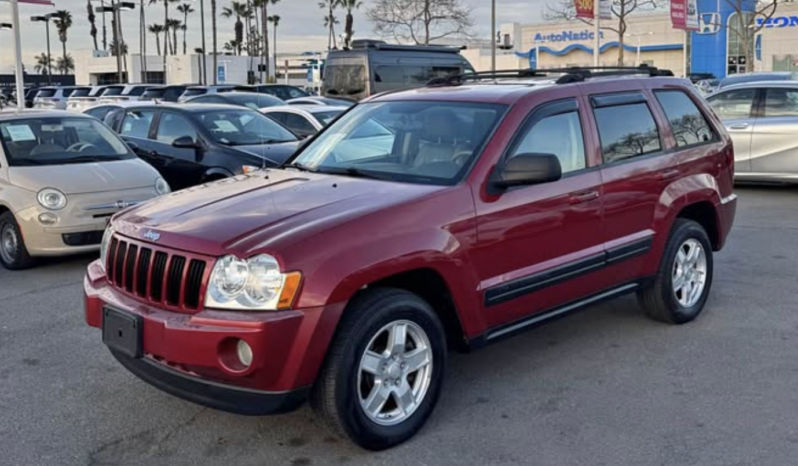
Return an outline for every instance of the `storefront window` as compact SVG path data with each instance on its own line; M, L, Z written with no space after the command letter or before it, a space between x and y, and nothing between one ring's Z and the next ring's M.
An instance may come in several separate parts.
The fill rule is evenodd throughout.
M752 52L754 45L753 35L746 25L751 24L749 20L751 13L745 13L742 15L735 13L728 18L727 67L727 74L730 75L752 71L753 65L750 70L746 56L744 44L746 38L749 42L748 50Z

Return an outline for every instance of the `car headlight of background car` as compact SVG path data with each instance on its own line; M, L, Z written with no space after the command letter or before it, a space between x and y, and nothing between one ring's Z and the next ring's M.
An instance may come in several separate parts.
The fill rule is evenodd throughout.
M282 273L276 259L270 255L262 254L250 258L246 260L230 255L219 258L212 271L206 297L205 307L232 310L249 310L258 311L290 309L299 288L301 277L299 272Z
M105 269L107 261L107 254L110 243L114 232L113 227L109 225L106 229L103 236L101 244L100 252L100 256L101 266Z
M66 206L68 201L66 195L57 189L51 188L44 188L38 192L37 199L40 205L50 210L61 210Z
M163 195L167 194L171 192L171 189L167 182L162 178L159 177L156 181L155 184L155 189L158 195Z

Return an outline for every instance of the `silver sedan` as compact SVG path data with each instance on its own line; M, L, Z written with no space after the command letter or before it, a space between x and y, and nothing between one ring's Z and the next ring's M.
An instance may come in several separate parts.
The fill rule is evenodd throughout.
M740 181L775 182L798 183L798 83L781 81L775 82L756 82L732 86L723 89L709 96L708 100L714 110L722 120L734 143L736 179Z

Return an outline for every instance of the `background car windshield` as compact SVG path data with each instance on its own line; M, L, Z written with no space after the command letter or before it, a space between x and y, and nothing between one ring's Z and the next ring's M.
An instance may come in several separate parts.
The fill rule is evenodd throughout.
M366 69L365 64L336 64L328 64L325 70L325 75L323 83L324 87L324 93L331 95L355 95L366 91Z
M225 145L253 145L280 142L296 141L297 139L295 135L269 118L253 110L225 110L221 111L205 112L196 116L215 141Z
M326 126L328 124L338 116L342 113L342 110L337 110L333 111L317 112L313 114L316 119L321 123Z
M89 118L31 118L0 123L0 135L6 156L11 166L30 166L98 162L135 158L121 139L100 122Z
M273 106L284 105L284 103L281 99L268 95L258 94L236 95L235 92L227 95L230 100L239 105L248 107L254 110L261 108Z
M367 175L400 181L435 184L454 184L463 176L506 109L501 105L443 102L383 102L362 104L335 122L303 151L294 162L314 171L322 172Z

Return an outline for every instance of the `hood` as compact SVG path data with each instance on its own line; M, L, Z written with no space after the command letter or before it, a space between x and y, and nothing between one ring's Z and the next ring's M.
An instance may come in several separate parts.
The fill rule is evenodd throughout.
M284 163L290 156L294 154L299 146L299 141L294 141L290 142L259 145L235 146L234 149L254 155L261 158L265 158L273 161L278 164Z
M48 187L57 189L66 194L77 194L116 191L154 186L156 180L159 176L156 170L138 158L105 162L23 167L12 167L9 171L10 182L16 186L35 192Z
M230 178L176 192L153 200L130 209L114 219L115 228L122 234L139 239L151 231L159 235L158 245L213 255L220 255L232 252L244 257L257 252L278 250L373 212L406 202L445 188L440 186L417 185L286 170L267 170Z

